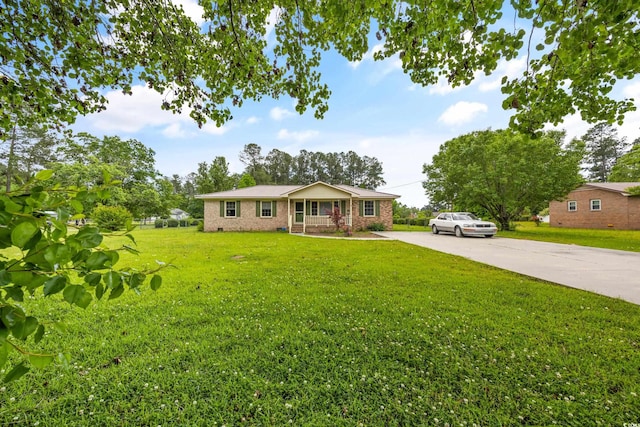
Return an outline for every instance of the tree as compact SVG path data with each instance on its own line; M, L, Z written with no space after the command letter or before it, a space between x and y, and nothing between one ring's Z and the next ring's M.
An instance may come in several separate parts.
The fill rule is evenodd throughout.
M292 175L293 157L287 153L276 149L274 149L269 152L265 158L264 167L266 172L270 177L271 181L275 184L283 185L284 184L290 184Z
M619 158L611 170L608 180L610 182L640 182L640 138L633 146L631 150Z
M536 138L506 130L493 131L487 130L470 133L445 142L430 164L425 164L422 171L427 175L423 185L431 202L454 206L456 210L485 211L498 221L502 230L509 230L511 221L528 208L534 213L539 212L549 201L563 197L583 181L579 173L584 150L581 142L573 141L564 148L562 144L563 134L559 132L548 132Z
M632 100L614 98L611 90L616 81L633 78L640 70L639 43L637 35L638 3L631 0L597 1L560 0L555 2L515 1L436 0L422 4L393 0L300 2L295 0L283 0L274 5L273 0L202 2L202 22L196 23L175 3L132 0L114 0L65 2L4 0L0 12L0 54L3 59L0 68L0 131L8 135L15 124L26 127L35 122L60 126L72 122L78 114L87 114L105 109L104 87L130 93L134 84L140 82L164 95L162 107L175 112L187 111L200 126L209 118L219 125L232 118L231 108L264 97L294 97L298 113L312 107L319 118L325 113L330 90L321 80L318 70L323 52L332 48L350 61L359 60L370 50L369 37L374 33L382 47L374 55L376 59L398 57L404 70L416 84L431 85L445 78L452 87L469 84L479 73L492 74L503 60L509 61L521 55L527 58L526 70L518 76L502 78L503 108L514 110L511 124L527 131L541 128L545 122L559 123L565 115L577 112L587 121L621 121L625 113L635 108ZM267 43L267 29L274 29L275 43Z
M237 188L244 188L251 187L256 185L256 182L253 177L249 174L245 173L240 178L238 182Z
M34 125L28 128L19 128L15 125L7 140L1 144L0 159L5 161L3 172L6 191L10 191L12 183L16 182L22 184L28 181L33 174L38 171L44 169L57 160L56 148L60 142L58 138L44 128L39 126Z
M267 184L270 182L270 178L265 169L264 162L264 157L261 153L261 147L253 142L249 144L245 145L243 151L239 154L239 159L246 167L244 173L251 175L257 184Z
M586 169L589 173L589 179L601 182L606 182L611 171L617 160L624 152L627 146L625 138L618 138L617 131L610 125L605 123L601 123L589 129L582 139L586 145L587 161L590 166Z

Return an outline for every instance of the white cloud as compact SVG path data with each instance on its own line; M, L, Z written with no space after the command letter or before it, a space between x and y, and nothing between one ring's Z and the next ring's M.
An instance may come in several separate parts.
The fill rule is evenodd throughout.
M291 132L286 129L281 129L276 136L280 140L292 140L299 143L305 142L318 136L319 132L314 130L300 131L302 132L294 131Z
M172 123L163 130L162 133L165 136L169 138L175 139L176 138L182 138L186 137L186 133L185 131L182 127L180 123Z
M179 115L161 109L160 107L164 99L163 95L142 85L136 85L131 88L132 95L126 95L119 91L108 91L105 96L108 101L107 110L99 113L89 115L87 118L92 125L100 130L111 131L136 132L148 126L169 126L176 123L193 122L186 111Z
M185 14L199 26L201 26L205 21L204 16L204 9L198 4L197 0L170 0L174 5L183 7Z
M215 122L210 122L205 123L206 124L202 126L202 131L209 134L216 135L222 135L224 134L231 129L232 125L229 124L218 127Z
M623 94L625 97L632 98L636 101L636 104L640 104L640 80L635 82L634 82L627 85L623 88Z
M438 121L450 126L455 126L471 122L480 114L488 111L488 107L485 103L461 101L449 107L438 119Z
M261 119L255 116L250 116L246 121L247 124L255 124L259 122L260 120Z
M288 117L295 116L295 115L296 114L289 110L283 108L277 107L275 107L270 110L270 117L274 120L279 121L284 119Z

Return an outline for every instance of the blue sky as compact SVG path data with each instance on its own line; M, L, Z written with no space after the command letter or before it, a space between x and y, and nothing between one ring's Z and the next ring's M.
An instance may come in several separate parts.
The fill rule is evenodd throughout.
M364 59L354 64L332 52L326 53L320 70L332 93L324 120L315 119L311 110L300 116L294 109L294 101L289 98L274 100L265 98L259 103L246 102L242 108L233 110L234 119L220 128L210 123L199 129L187 114L177 115L160 110L163 96L141 85L133 87L133 96L123 95L119 92L107 92L109 103L106 111L80 118L72 129L87 132L97 136L110 135L137 139L156 152L156 167L164 175L186 175L197 170L198 163L205 161L209 163L217 156L224 156L229 163L231 172L242 172L244 166L239 162L238 155L247 143L257 143L265 156L274 147L295 156L301 150L327 152L344 152L352 150L362 156L372 156L382 162L386 184L377 190L400 195L398 201L409 206L423 207L428 201L420 184L423 179L422 168L447 140L475 130L505 128L508 124L509 114L503 110L499 82L503 75L515 76L524 69L524 56L507 63L503 62L492 76L480 75L469 87L452 89L444 83L428 87L415 86L402 70L398 58L373 62L372 51L380 47L373 44ZM618 133L631 141L640 136L640 112L630 113ZM614 96L627 96L640 100L640 79L622 83L615 88ZM590 126L574 116L569 116L560 127L566 129L570 137L583 135ZM186 11L196 19L199 11L191 0L182 0Z

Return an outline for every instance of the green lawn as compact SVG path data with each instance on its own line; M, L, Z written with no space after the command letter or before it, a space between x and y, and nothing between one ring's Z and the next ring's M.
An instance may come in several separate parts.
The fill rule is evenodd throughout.
M640 422L640 306L538 281L459 258L393 241L362 241L307 238L280 233L199 233L192 229L147 229L136 232L141 257L123 256L123 263L152 264L157 259L171 262L178 268L165 270L163 287L157 292L127 293L118 300L94 303L86 310L71 308L57 298L28 300L24 305L48 320L67 319L68 333L50 332L44 341L49 351L69 350L73 356L71 368L52 366L0 387L0 425L81 426L157 426L309 425L313 426L462 425L616 425Z
M518 222L514 231L503 232L499 232L498 236L513 238L534 240L594 247L640 252L640 230L591 229L581 229L550 227L548 224L541 224L537 227L534 222Z

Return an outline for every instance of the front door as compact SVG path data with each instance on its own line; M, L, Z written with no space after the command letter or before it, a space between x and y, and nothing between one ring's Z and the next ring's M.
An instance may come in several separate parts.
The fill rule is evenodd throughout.
M300 224L304 223L304 202L295 202L295 223Z

